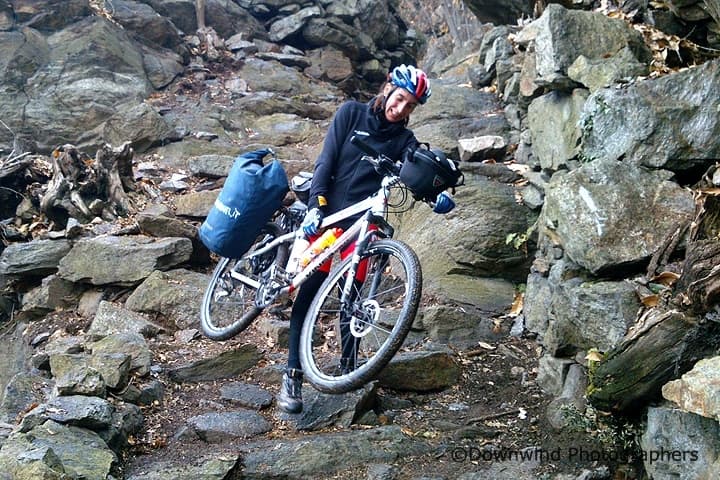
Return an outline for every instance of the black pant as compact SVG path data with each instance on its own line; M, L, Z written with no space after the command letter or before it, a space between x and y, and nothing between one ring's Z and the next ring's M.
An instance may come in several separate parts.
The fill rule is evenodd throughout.
M314 298L322 283L328 277L327 273L318 271L312 275L303 283L298 292L292 308L290 320L289 343L288 368L300 369L299 348L300 336L305 317Z
M319 271L310 276L302 285L293 304L290 320L288 368L295 369L300 369L299 349L300 335L306 315L313 300L324 280L328 277L327 273ZM341 314L340 326L342 347L342 358L352 359L352 367L354 368L356 354L359 343L359 339L352 337L349 326L349 318L345 318L345 314ZM351 301L363 283L355 279L351 295Z

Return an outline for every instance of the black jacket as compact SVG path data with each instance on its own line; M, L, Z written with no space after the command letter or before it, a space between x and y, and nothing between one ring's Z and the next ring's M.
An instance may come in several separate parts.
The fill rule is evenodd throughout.
M367 105L356 101L347 101L337 111L325 139L323 149L316 162L310 193L309 208L318 207L317 197L321 195L325 197L328 203L323 209L325 215L333 213L362 200L379 189L382 178L370 163L361 160L364 153L349 141L356 130L368 132L370 137L364 137L365 142L381 153L394 160L400 160L406 148L417 146L418 142L411 130L407 129L403 123L388 123L382 111L374 113L371 100Z

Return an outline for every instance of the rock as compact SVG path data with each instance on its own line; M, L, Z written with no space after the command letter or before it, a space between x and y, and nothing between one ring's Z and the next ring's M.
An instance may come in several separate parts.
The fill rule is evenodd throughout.
M625 265L642 262L650 257L679 225L690 220L694 214L695 209L691 194L669 179L667 171L647 171L627 162L611 161L593 161L565 175L554 176L548 185L540 230L549 232L565 250L570 259L595 274L613 270ZM638 197L648 201L637 202Z
M439 390L456 384L460 377L460 368L449 353L442 351L436 351L422 352L402 352L396 355L378 376L379 385L397 390L426 391Z
M171 379L177 382L193 382L208 381L226 378L231 378L236 377L255 365L258 362L260 354L256 346L247 344L222 353L216 357L207 359L199 360L186 365L174 368L168 372Z
M288 421L296 430L310 431L319 430L332 426L344 428L349 428L352 423L375 404L376 398L376 383L374 382L359 389L343 394L324 394L306 386L303 390L303 411L298 414L288 414L279 412L279 419Z
M671 381L662 387L663 397L675 403L684 411L720 420L720 397L718 397L718 391L715 387L720 380L718 366L720 366L720 356L701 360L696 363L692 370L682 375L680 379Z
M125 480L167 480L168 478L183 479L224 480L235 469L239 459L233 456L217 458L213 457L201 458L191 462L183 462L182 466L172 461L153 463L147 466L140 472L131 473Z
M61 259L71 250L72 244L66 240L36 240L26 243L14 243L7 246L0 255L0 275L22 275L43 276L55 272Z
M89 356L82 354L51 354L49 359L51 372L55 380L55 387L60 395L86 395L103 397L106 393L106 385L102 377L98 371L90 367L89 362Z
M26 433L17 432L11 435L0 451L0 462L4 467L4 472L13 472L13 479L61 478L58 473L65 473L71 478L107 478L119 458L108 448L105 443L96 433L82 428L67 426L49 420L42 425L36 427ZM54 476L33 476L41 473Z
M20 426L20 431L25 433L42 424L49 419L62 424L77 426L93 430L101 430L109 427L112 421L114 407L106 400L101 398L82 395L59 396L34 408L24 416Z
M701 416L664 406L648 408L647 426L640 439L640 447L644 453L643 460L647 472L655 479L661 480L680 479L687 480L703 478L715 478L720 472L717 461L720 454L720 432L716 421Z
M194 431L199 438L209 443L220 443L237 438L241 438L245 439L265 433L272 429L272 425L260 415L254 412L247 410L238 410L218 413L208 413L188 419L187 423Z
M111 333L89 346L92 351L92 357L103 358L120 358L124 355L130 355L130 373L135 373L140 376L146 376L150 371L152 355L148 345L143 336L135 332L121 332L117 333ZM98 360L90 360L94 363Z
M97 237L78 241L70 252L61 261L59 267L59 276L74 282L87 282L96 285L114 284L127 285L138 284L156 270L166 270L187 261L192 253L192 244L189 239L172 237L159 239L138 235L121 237Z
M507 147L507 143L503 137L494 135L482 136L458 140L460 159L462 161L478 161L492 158L500 161L504 160L505 151Z
M628 47L640 63L649 63L651 55L640 34L620 19L613 19L599 13L572 10L568 10L557 4L549 4L537 22L535 42L536 65L538 76L537 83L563 88L571 83L567 75L568 69L581 54L589 59L599 59L615 54Z
M14 423L20 414L26 412L34 404L40 404L45 398L49 396L54 385L53 381L42 376L21 372L14 375L7 384L4 390L0 404L0 422Z
M131 310L146 313L159 313L167 318L172 319L177 327L183 329L196 325L199 317L203 294L209 281L208 275L183 269L177 269L166 272L155 271L141 284L134 291L126 301L125 306Z
M274 440L246 444L241 447L243 451L242 476L249 480L265 479L269 476L302 478L313 477L343 469L375 463L390 462L399 457L406 458L429 451L432 447L424 441L406 436L399 427L392 426L348 432L319 434L314 436L280 442ZM343 462L338 462L337 458L344 458Z
M271 405L273 398L272 394L261 388L255 385L236 382L224 384L220 389L221 398L228 400L241 406L257 410L262 409Z
M133 333L140 334L148 338L154 337L160 332L164 330L162 327L149 321L146 316L132 311L111 302L101 301L93 321L88 330L87 334L92 338L98 339L110 335L120 333Z

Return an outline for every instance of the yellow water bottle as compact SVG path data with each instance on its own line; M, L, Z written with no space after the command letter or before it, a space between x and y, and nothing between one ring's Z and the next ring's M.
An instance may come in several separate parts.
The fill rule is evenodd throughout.
M300 263L301 269L305 267L318 255L337 241L337 239L342 235L343 230L339 228L331 228L326 231L310 245L309 249L306 249L300 259Z

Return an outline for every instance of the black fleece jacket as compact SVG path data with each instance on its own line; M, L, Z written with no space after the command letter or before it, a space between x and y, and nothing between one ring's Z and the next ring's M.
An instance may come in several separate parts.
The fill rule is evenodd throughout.
M394 160L400 160L406 148L418 146L418 142L413 133L402 123L391 123L386 120L383 111L375 112L372 107L374 99L366 104L355 101L347 101L337 111L325 139L323 149L315 164L314 174L311 187L309 204L310 208L318 207L318 196L325 196L328 206L321 208L326 215L333 213L362 200L379 189L382 178L370 163L361 160L364 153L349 141L356 130L367 132L369 136L363 138L365 142L381 153Z

